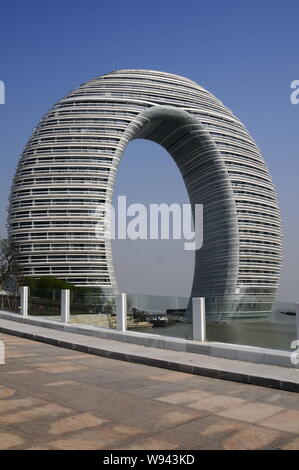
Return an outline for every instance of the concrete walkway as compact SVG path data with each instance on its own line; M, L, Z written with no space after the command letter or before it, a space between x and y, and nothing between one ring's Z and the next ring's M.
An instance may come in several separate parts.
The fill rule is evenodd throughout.
M299 405L298 394L189 374L82 353L18 337L0 333L0 340L5 343L7 364L0 366L0 449L146 449L174 449L299 449ZM171 352L159 351L160 356ZM118 342L118 348L127 346Z
M51 329L39 326L21 323L11 320L0 318L0 332L11 334L61 347L91 354L125 361L138 363L193 374L258 385L295 392L299 392L299 369L240 361L233 359L219 358L190 352L161 349L135 344L121 342L64 331Z

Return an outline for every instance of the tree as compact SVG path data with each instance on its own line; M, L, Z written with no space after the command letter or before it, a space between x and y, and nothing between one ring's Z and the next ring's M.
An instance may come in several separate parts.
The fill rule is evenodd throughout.
M22 286L28 286L30 289L30 293L32 297L36 297L47 298L55 300L57 295L57 291L64 289L68 289L73 290L75 286L63 280L56 278L53 276L45 276L40 278L28 277L23 277L21 282Z
M69 289L71 290L75 288L75 286L63 280L56 278L52 276L44 276L39 278L29 277L23 277L22 280L22 284L23 286L27 286L32 288L43 289L55 289L59 290L64 289Z
M20 253L18 244L13 241L9 239L2 239L0 242L0 277L1 287L4 289L13 290L18 284L20 277L21 270L20 269L19 261L18 261Z

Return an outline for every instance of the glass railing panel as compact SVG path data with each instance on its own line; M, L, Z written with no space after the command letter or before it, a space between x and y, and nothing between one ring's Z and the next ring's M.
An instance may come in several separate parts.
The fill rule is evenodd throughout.
M0 289L0 310L6 312L16 313L20 313L20 296L18 291L14 292L2 291Z
M191 304L189 304L189 298L185 297L158 296L154 295L127 294L127 327L129 331L135 331L143 333L188 339L192 339L192 317Z
M77 288L70 291L70 322L95 326L97 327L115 329L116 327L116 295L100 288L91 288L87 287L85 288Z
M61 309L61 291L53 289L45 288L37 288L29 287L28 304L28 315L31 316L45 317L45 318L53 320L60 321Z
M245 296L233 295L224 297L212 297L206 298L206 320L207 340L212 341L251 346L287 351L292 348L291 342L297 339L296 322L296 304L293 302L276 302L273 307L271 301L268 297L263 296L243 295Z

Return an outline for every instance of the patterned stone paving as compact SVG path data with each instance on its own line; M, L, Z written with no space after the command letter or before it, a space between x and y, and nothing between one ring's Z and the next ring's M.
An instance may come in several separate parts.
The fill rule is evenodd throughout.
M0 340L4 341L6 349L6 365L0 365L0 449L143 449L147 450L204 449L299 449L299 394L192 375L80 353L0 333Z

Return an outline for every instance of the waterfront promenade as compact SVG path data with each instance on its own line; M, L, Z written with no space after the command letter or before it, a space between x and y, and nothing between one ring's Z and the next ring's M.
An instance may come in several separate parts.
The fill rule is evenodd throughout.
M0 449L182 449L299 449L299 398L295 393L205 377L91 355L0 333L0 340L4 341L6 348L6 364L0 366Z

